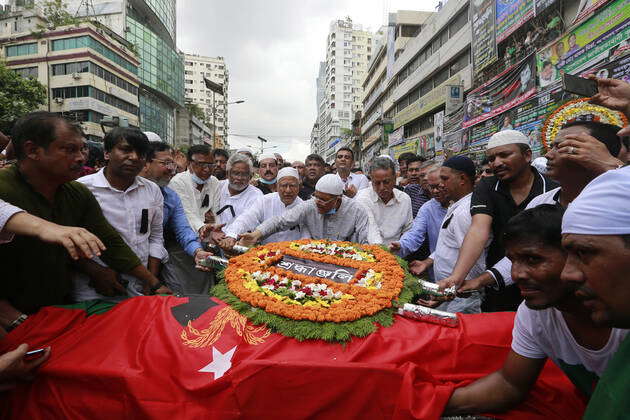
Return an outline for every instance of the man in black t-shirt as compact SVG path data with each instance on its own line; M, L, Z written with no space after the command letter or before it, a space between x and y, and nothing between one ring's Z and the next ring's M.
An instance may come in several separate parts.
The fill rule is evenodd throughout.
M497 287L487 288L482 310L486 312L501 311L515 311L522 299L518 288L514 285L505 287L502 278L491 267L503 257L505 252L501 239L507 223L510 218L524 209L533 198L558 186L555 182L547 178L530 165L531 155L528 139L523 133L513 130L504 130L493 135L487 143L486 154L494 176L483 178L475 188L471 202L472 224L464 240L457 263L451 276L440 282L441 287L462 286L464 280L483 250L487 240L492 237L486 261L489 271L495 278Z

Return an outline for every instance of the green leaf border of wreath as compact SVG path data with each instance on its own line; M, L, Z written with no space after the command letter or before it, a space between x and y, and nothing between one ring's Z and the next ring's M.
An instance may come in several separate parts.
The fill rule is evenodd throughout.
M402 290L398 298L393 301L391 307L382 310L371 316L366 316L354 321L340 322L319 322L304 320L294 320L274 314L268 313L241 300L229 291L224 279L224 270L217 271L216 276L220 280L210 291L211 295L221 300L246 317L255 325L264 324L273 331L289 337L293 337L299 341L319 339L331 342L347 343L354 337L365 337L378 329L377 323L386 328L394 323L394 315L398 308L412 301L414 297L422 293L422 289L417 279L409 273L407 262L401 258L394 255L405 273Z

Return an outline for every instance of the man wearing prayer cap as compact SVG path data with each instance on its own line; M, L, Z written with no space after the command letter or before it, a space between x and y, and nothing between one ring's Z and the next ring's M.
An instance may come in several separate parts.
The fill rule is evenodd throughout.
M344 184L336 174L327 174L320 178L316 185L316 190L311 199L302 203L280 215L267 220L258 226L254 232L240 235L246 243L253 243L272 234L298 226L302 229L308 229L312 239L324 239L364 243L368 243L368 216L366 210L358 203L344 195Z
M436 282L442 280L450 275L457 261L462 244L471 224L470 204L476 176L475 166L471 159L462 155L449 158L444 162L440 170L440 186L446 195L453 203L448 209L440 230L436 248L429 258L424 261L425 269L432 265ZM451 301L443 303L439 308L443 311L469 313L477 313L481 311L481 295L473 294L467 298L458 297ZM474 278L483 272L485 268L486 249L492 238L488 238L477 260L465 279L468 280ZM436 306L437 302L422 302L431 306Z
M552 189L558 187L556 183L540 173L530 165L531 155L528 138L523 133L513 130L503 130L491 136L486 148L486 155L495 176L483 178L476 186L471 198L470 212L472 216L472 222L464 240L455 266L451 275L440 282L440 287L462 286L470 271L475 267L489 240L493 238L487 251L486 266L490 269L482 275L496 283L495 288L487 288L482 309L487 312L492 311L515 311L522 299L518 288L514 285L506 286L500 272L492 266L504 258L505 252L500 239L509 219L524 209L533 198Z
M576 295L591 312L591 317L595 323L622 328L630 328L630 283L627 276L630 271L630 219L627 214L630 207L630 166L604 173L591 182L568 207L562 222L562 243L567 253L567 259L561 278L576 289ZM626 338L607 367L596 388L585 413L584 419L625 419L630 411L630 401L627 397L630 374L630 340Z
M265 194L269 194L277 191L276 179L279 167L276 156L269 154L263 154L258 157L259 165L259 172L260 178L256 181L255 186Z
M290 166L279 170L277 179L278 191L273 193L267 194L261 197L254 203L252 207L236 218L234 222L224 230L226 237L220 244L224 249L231 249L234 245L239 235L253 230L264 221L276 216L283 214L303 202L298 196L300 184L300 180L298 171ZM299 225L294 228L278 232L268 236L262 241L263 243L287 241L306 238L310 238L310 234L306 228L302 229Z
M239 153L244 154L250 158L253 164L255 161L253 153L253 152L250 148L246 147L245 147L238 149L236 153Z
M590 182L601 174L602 169L600 165L593 165L592 160L603 163L611 161L621 163L617 158L622 152L621 148L622 142L616 133L620 130L620 127L595 121L575 121L564 125L553 140L549 150L546 155L548 171L546 175L560 183L560 187L539 195L530 201L526 208L533 208L542 204L556 204L566 208L586 186ZM506 285L514 284L511 277L511 261L505 257L492 267L499 272ZM591 159L574 159L574 154L569 153L570 149L565 144L573 139L577 139L582 148L591 150ZM478 289L493 284L495 280L484 274L468 282L462 287L461 291Z

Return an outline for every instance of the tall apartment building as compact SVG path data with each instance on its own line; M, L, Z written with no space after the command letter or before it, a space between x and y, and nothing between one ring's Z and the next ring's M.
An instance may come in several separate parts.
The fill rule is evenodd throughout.
M366 162L379 153L389 152L395 157L403 151L425 154L433 147L434 115L444 109L446 98L445 88L449 85L458 85L466 89L471 88L471 74L470 55L471 33L468 18L468 0L450 0L436 13L413 14L404 10L390 16L387 41L375 52L375 57L363 82L365 93L363 97L362 160ZM393 125L394 133L390 142L383 130L385 123Z
M39 7L29 8L21 7L24 2L12 1L0 16L0 58L5 60L7 67L25 77L33 77L48 88L47 100L42 109L61 114L70 119L81 123L88 139L99 140L105 135L99 123L104 116L115 116L126 119L130 126L139 127L139 61L132 44L102 24L84 22L73 25L54 27L44 19L43 12Z
M227 143L228 127L228 94L229 74L223 57L209 57L191 54L184 54L184 69L185 101L199 106L203 111L206 118L206 122L216 133L215 145L223 145ZM207 88L203 78L206 78L218 84L223 86L224 95L215 94Z
M331 23L326 45L326 51L324 93L322 101L318 105L318 150L327 161L333 161L335 152L350 139L351 124L355 112L362 110L361 100L363 91L361 83L367 71L367 65L372 57L373 35L370 31L364 30L361 25L354 24L349 17L344 20L338 20Z

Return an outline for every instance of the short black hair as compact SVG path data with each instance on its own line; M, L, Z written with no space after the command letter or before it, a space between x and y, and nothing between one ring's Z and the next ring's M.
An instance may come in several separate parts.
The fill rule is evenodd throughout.
M213 157L219 156L222 156L226 158L226 160L229 159L229 154L226 150L219 148L215 149L212 151Z
M561 129L577 126L582 126L588 129L590 135L604 144L613 157L617 157L620 151L622 142L620 137L616 134L623 128L618 126L610 124L598 122L599 121L585 121L575 120L563 125Z
M104 150L109 153L117 144L124 140L127 141L138 154L145 159L149 151L149 141L146 135L140 130L136 128L126 127L115 127L105 135L103 140L104 146Z
M192 162L192 156L195 154L209 155L212 154L212 150L209 145L205 144L198 144L190 147L187 152L187 159Z
M564 212L564 208L557 204L542 204L536 207L522 211L509 219L507 226L504 233L503 241L506 246L509 243L528 241L535 241L551 247L561 248L562 232L562 219Z
M489 163L489 161L487 157L484 157L481 162L480 165L481 166L490 164Z
M546 66L550 66L552 65L551 61L547 60L543 62L542 67L543 68L548 67Z
M150 142L149 147L150 145L146 158L148 162L152 161L155 157L156 153L167 151L171 151L172 147L168 144L164 142L160 141L152 141L154 142Z
M418 162L424 163L426 160L426 159L420 156L415 155L415 156L407 160L407 164L410 165L413 163Z
M335 154L335 158L339 152L342 151L346 151L350 152L351 155L353 160L354 160L354 153L350 148L346 147L342 147L336 151Z
M60 123L65 124L78 135L83 136L82 131L79 126L72 123L58 114L44 111L37 111L25 115L16 121L12 131L12 142L15 152L16 157L19 161L26 157L24 149L24 144L29 140L38 146L47 149L50 144L56 140L57 128Z
M416 156L414 153L410 152L404 152L406 153L402 153L398 158L398 161L399 163L403 161L407 162L408 163L410 159Z
M86 166L93 168L98 164L102 164L104 161L103 145L101 143L93 141L87 141L88 153L88 158L86 164Z
M307 156L305 160L305 165L310 161L316 161L323 167L325 167L327 165L324 160L320 155L316 154L311 154Z
M351 169L351 173L363 172L363 170L364 169L360 168L356 167L358 168L353 168Z
M531 151L531 149L529 145L528 144L520 143L515 144L517 145L522 154L524 154L529 151Z

